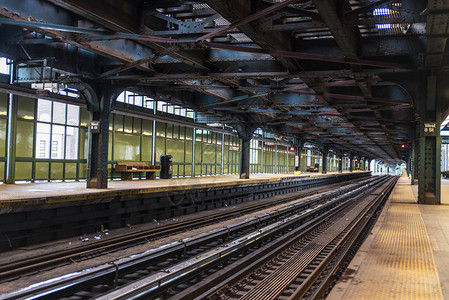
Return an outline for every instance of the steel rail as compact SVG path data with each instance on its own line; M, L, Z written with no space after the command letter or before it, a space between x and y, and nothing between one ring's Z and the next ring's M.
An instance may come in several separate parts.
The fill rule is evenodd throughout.
M193 249L207 240L215 241L220 240L226 241L228 239L230 232L242 232L242 228L250 226L257 228L269 219L275 220L282 216L287 215L289 211L302 211L304 217L312 218L317 214L317 210L328 210L332 208L336 201L342 201L347 198L346 194L338 196L338 192L331 195L329 193L311 198L306 201L300 202L275 211L271 213L251 218L224 228L220 228L209 233L186 239L155 249L146 252L140 255L118 261L113 265L104 265L93 268L89 270L74 274L60 280L56 280L38 285L24 290L0 296L0 299L17 299L34 295L34 299L43 297L55 299L92 285L114 279L117 275L136 270L144 266L174 255L181 256L186 253L186 250ZM356 188L356 193L368 183L364 181L344 188L340 188L340 194L352 189ZM305 209L309 206L314 204L318 207L314 209ZM329 201L334 203L325 203L325 199L331 197ZM370 181L379 181L378 177Z
M278 233L286 230L297 224L301 220L307 217L316 221L316 217L324 212L331 210L336 206L362 192L367 186L371 186L379 181L377 180L332 199L326 203L320 203L313 209L304 210L299 213L258 230L240 238L194 258L168 268L163 271L133 282L100 296L94 299L146 299L154 297L161 294L165 290L169 289L187 280L227 259L231 256L234 256L249 248L254 246L261 241Z
M244 285L244 278L248 276L261 265L265 264L273 258L278 257L282 250L288 248L298 240L302 238L323 224L321 223L313 223L314 227L308 227L304 223L305 228L301 227L291 232L281 241L276 241L258 250L246 258L228 266L197 284L190 287L175 295L170 299L182 300L193 299L220 298L221 290L226 290L235 283L239 282ZM380 196L384 197L390 193L392 186L396 183L390 181L389 190ZM332 216L327 216L326 221L341 212L335 208ZM343 204L339 208L344 209ZM361 217L361 221L367 218ZM309 282L313 283L313 280Z
M344 236L334 247L310 275L292 294L288 299L292 300L295 299L303 299L308 291L324 271L326 267L330 265L332 261L337 255L341 254L341 257L345 257L355 244L357 241L357 237L359 237L368 224L370 219L365 217L370 215L377 209L381 203L393 188L397 180L392 179L384 185L387 185L384 189L386 193L375 197L353 223ZM323 294L329 284L330 276L326 276L326 280L320 284L318 289L312 293L311 299L315 299ZM342 261L340 259L336 265L341 265ZM334 273L338 270L335 266L333 269Z
M98 256L97 253L102 252L110 252L147 242L154 239L173 234L182 231L211 224L272 206L295 200L301 197L306 197L317 194L330 188L337 186L341 186L341 182L324 187L316 187L309 190L304 190L294 193L287 197L282 195L273 197L273 201L253 204L227 212L214 213L209 215L159 227L141 231L96 242L92 244L84 244L81 246L52 253L37 256L18 261L0 265L0 282L10 280L15 277L44 269L71 263L75 260L79 260L84 256ZM348 182L349 185L364 179L358 179Z

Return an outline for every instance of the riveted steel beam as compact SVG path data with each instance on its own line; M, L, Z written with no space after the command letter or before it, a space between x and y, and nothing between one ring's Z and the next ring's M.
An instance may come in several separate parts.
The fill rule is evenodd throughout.
M357 59L357 48L358 38L359 38L356 34L355 28L349 26L343 22L341 16L342 12L337 11L337 9L341 10L345 7L337 7L338 4L344 5L348 1L337 1L339 2L324 0L312 0L318 10L321 17L331 32L336 42L342 51L346 58Z
M205 45L213 49L223 49L231 51L245 52L252 53L263 54L267 54L278 57L293 58L297 59L310 60L322 61L346 64L361 65L371 66L378 67L397 68L402 69L413 69L411 66L394 63L371 60L349 58L343 57L339 57L306 53L297 52L280 50L271 50L259 48L247 47L225 44L209 42L204 42Z
M202 41L208 39L232 29L249 23L262 17L279 10L284 7L299 1L300 0L287 0L270 6L270 7L263 9L232 23L232 24L225 26L203 36L197 39L197 41Z
M351 10L345 13L345 19L350 20L356 19L358 16L360 14L372 11L372 10L381 6L386 6L384 5L389 4L395 1L396 0L378 0L380 1L372 2L370 3L353 10Z

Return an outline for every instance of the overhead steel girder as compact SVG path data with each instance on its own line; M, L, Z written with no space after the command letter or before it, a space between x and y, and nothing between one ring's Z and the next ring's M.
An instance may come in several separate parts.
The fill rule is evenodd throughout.
M400 64L410 64L413 66L418 66L420 62L420 55L425 52L425 39L418 35L396 35L392 36L382 36L360 37L360 57L370 60L370 58L381 59L388 60L384 62L393 61ZM324 54L336 57L341 57L342 55L341 49L335 44L333 40L322 41L318 43L311 41L304 41L298 40L296 47L302 53L322 55Z
M96 23L104 25L112 30L128 32L133 32L137 30L139 25L139 18L140 12L139 7L133 6L129 2L121 1L114 3L115 7L109 5L103 1L98 0L94 1L81 1L59 0L46 0L53 4L73 12ZM135 22L130 24L124 21L125 20ZM103 14L93 13L94 11L96 12L101 11ZM120 5L120 9L116 7ZM108 14L106 18L106 13Z
M212 73L205 75L194 73L196 74L183 74L179 73L175 74L158 74L153 76L137 75L124 75L108 77L105 79L124 80L140 80L142 84L154 82L173 81L182 81L183 79L208 80L233 79L279 79L300 78L304 79L317 78L354 77L352 71L345 69L341 70L304 71L293 74L286 71L278 72L237 72L229 73L225 72L221 73ZM410 72L397 69L371 69L369 70L365 70L359 73L365 76L370 76L390 74L397 76L397 74L403 75Z
M284 32L263 32L252 23L240 25L238 28L254 42L265 49L280 49L290 51L294 49L290 35ZM227 0L229 1L221 0L217 1L213 0L205 0L204 2L226 19L232 23L243 19L253 14L251 2L242 0ZM291 72L297 72L298 68L296 62L290 58L276 57L277 60L286 68Z
M121 39L115 40L92 41L88 42L78 41L73 34L64 32L40 29L40 31L51 37L55 37L59 40L65 41L72 45L112 59L124 62L129 62L147 57L154 53L151 49L134 41ZM28 2L10 0L6 0L1 3L0 15L16 20L38 20L42 23L54 23L62 25L72 26L79 25L76 16L69 12L61 9L53 5L43 1L33 2L33 5L28 5Z
M378 67L395 68L404 69L413 69L410 65L406 65L395 63L372 60L360 59L348 57L338 57L327 55L303 53L292 51L277 50L277 49L270 50L250 47L246 47L224 44L220 43L204 42L205 45L211 48L216 49L223 49L233 51L243 52L264 54L268 54L277 57L291 58L307 60L312 60L329 62L346 64L361 65L371 66Z
M425 52L425 44L420 36L416 35L404 35L402 36L394 36L372 37L365 37L361 39L361 52L364 57L370 57L374 56L378 57L387 56L398 56L402 55L413 56L417 56Z
M251 14L239 20L234 22L231 24L218 29L201 37L196 40L200 41L208 39L232 29L247 24L273 12L277 11L286 6L294 3L300 0L287 0L282 2L279 2L266 8Z
M321 17L331 31L336 42L341 49L345 57L354 59L358 57L357 52L358 36L356 35L355 28L344 23L343 22L340 16L344 11L348 3L349 4L347 0L338 1L318 0L312 0L318 10Z
M98 0L92 2L84 2L73 0L52 0L54 4L76 12L88 20L95 22L109 29L119 31L123 30L124 33L130 33L134 34L141 30L145 31L145 28L138 28L135 23L133 24L123 23L124 17L116 15L116 10L106 10L105 8L109 7L108 3L104 1ZM170 55L179 60L196 68L206 70L208 69L203 64L204 61L202 57L190 52L182 51L178 51ZM155 50L159 50L170 47L168 45L163 45L157 44L151 41L140 41ZM141 13L143 13L142 8L137 6L135 14L134 22L139 22L141 19ZM126 20L130 20L130 18L126 18Z
M263 54L244 52L229 51L220 49L210 49L209 54L208 60L212 62L229 61L268 61L275 60L275 58L268 54Z
M52 60L52 67L54 71L71 75L81 75L92 79L98 71L96 64L96 54L86 51L81 51L76 47L69 44L61 43L37 44L28 44L21 46L23 40L21 35L23 30L18 27L6 25L0 25L0 40L4 41L0 45L0 52L4 56L17 61L23 61L25 62L29 60L28 55L35 59L44 57L48 60Z
M374 10L376 8L381 7L379 6L384 6L391 3L395 1L396 0L377 0L379 1L372 2L370 3L353 10L351 10L345 13L345 19L348 20L354 20L358 18L359 14Z

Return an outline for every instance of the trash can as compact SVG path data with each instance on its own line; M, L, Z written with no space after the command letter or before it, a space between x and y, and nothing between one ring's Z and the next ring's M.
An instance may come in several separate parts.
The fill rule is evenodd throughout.
M162 155L160 156L161 168L160 175L160 179L171 179L172 177L173 171L172 156L170 155Z

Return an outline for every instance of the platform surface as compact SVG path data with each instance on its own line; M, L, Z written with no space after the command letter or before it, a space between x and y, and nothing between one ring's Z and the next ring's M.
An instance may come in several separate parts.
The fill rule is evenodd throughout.
M382 213L371 234L364 243L327 299L439 299L448 299L449 295L446 290L449 278L448 263L447 255L449 247L447 236L449 237L449 211L447 206L440 206L418 205L409 180L406 176L402 176L392 193Z
M337 172L328 172L327 174L315 173L302 173L301 175L287 174L251 174L249 179L240 179L238 175L221 175L215 176L193 177L166 179L144 180L121 181L117 180L112 180L108 181L108 188L104 189L86 188L86 181L72 182L49 182L33 183L3 184L0 185L0 200L11 199L17 199L32 198L40 196L53 195L58 195L62 194L67 195L82 193L93 193L105 191L155 188L163 188L179 186L184 188L193 185L229 185L281 180L282 178L297 177L312 177L342 174Z
M330 172L326 174L316 173L304 173L300 175L288 174L251 174L249 179L240 179L238 175L227 175L196 177L166 179L146 180L118 181L109 181L107 189L86 188L86 182L54 182L34 183L12 184L0 184L0 213L14 212L25 207L35 207L43 205L55 205L58 203L66 203L77 201L97 201L97 199L118 196L154 193L161 193L175 191L182 191L203 188L229 187L245 185L260 184L271 182L287 180L292 178L330 176L334 175L343 174L336 172ZM344 175L350 172L343 172Z

